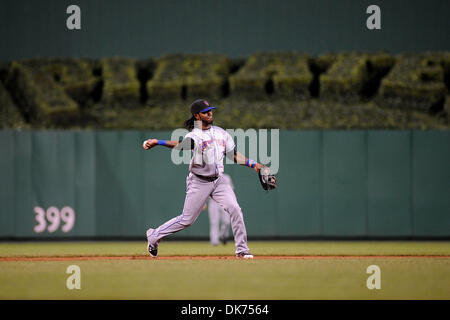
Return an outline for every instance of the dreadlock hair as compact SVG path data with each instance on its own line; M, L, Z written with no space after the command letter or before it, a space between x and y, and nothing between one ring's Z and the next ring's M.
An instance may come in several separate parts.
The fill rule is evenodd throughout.
M194 128L194 124L196 119L195 118L193 115L191 118L187 119L184 123L184 127L190 131Z

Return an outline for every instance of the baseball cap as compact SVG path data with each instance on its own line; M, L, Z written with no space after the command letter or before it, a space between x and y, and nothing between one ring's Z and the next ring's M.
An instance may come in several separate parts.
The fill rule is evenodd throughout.
M198 99L193 102L190 107L190 110L193 115L198 113L201 112L206 112L210 110L215 109L215 107L211 106L210 105L208 101L203 99Z

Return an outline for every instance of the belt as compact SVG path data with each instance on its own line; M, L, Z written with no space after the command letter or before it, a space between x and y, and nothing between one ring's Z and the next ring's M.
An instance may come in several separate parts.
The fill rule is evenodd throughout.
M219 177L217 176L206 176L198 175L193 173L195 176L203 180L210 182L214 181Z

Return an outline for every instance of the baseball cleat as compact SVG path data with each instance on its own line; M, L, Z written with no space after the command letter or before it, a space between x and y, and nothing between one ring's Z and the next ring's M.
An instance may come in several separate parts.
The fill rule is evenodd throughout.
M252 259L254 258L252 254L249 252L247 253L240 253L236 254L237 259L238 258L247 259Z
M225 237L220 237L220 240L223 245L226 245L227 241L227 238Z
M147 246L147 250L152 257L157 257L158 251L158 245L156 244L151 244L150 241L150 237L151 235L154 231L154 229L148 229L146 233L148 244Z
M151 256L155 258L157 257L158 252L158 248L155 246L150 244L149 246L148 244L148 251Z

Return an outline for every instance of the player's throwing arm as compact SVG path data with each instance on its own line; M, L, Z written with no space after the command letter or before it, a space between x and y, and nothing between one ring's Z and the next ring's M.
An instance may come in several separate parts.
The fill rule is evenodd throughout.
M148 150L152 148L157 145L161 145L165 146L169 148L173 148L177 146L180 143L177 141L160 140L156 139L148 139L143 142L143 148L146 150Z

